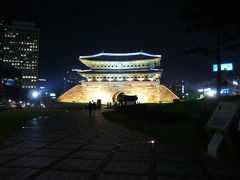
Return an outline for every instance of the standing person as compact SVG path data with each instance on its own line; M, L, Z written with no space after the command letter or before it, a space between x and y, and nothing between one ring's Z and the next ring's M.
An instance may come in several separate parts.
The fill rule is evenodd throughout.
M95 116L95 111L97 108L96 102L93 102L93 108L94 114Z
M93 105L91 101L90 100L88 106L89 114L92 114Z

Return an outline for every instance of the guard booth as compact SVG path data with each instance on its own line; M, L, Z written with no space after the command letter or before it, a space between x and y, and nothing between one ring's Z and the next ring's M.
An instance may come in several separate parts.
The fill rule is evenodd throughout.
M128 95L122 94L119 98L118 100L121 106L132 105L136 104L136 102L138 98L136 95Z
M100 109L101 109L101 99L97 99L97 108Z

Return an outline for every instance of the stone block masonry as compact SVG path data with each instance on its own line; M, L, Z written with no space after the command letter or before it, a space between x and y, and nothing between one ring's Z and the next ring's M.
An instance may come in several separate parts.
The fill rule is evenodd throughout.
M127 95L138 95L138 102L143 103L159 103L160 101L164 103L168 103L173 102L173 99L178 99L178 97L166 87L162 85L160 85L158 81L134 81L106 82L100 81L102 82L82 82L82 84L74 87L68 91L58 98L58 102L88 102L92 100L96 101L97 99L101 99L103 103L112 102L114 101L114 97L119 93L123 92Z

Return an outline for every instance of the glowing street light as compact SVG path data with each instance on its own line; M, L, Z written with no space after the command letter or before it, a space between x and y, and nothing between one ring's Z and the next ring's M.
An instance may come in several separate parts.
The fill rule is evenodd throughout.
M153 140L146 141L150 144L153 145L157 142L154 140Z
M35 98L36 98L40 95L39 94L37 91L33 91L32 93L32 97Z
M156 142L153 140L151 140L150 143L153 144Z

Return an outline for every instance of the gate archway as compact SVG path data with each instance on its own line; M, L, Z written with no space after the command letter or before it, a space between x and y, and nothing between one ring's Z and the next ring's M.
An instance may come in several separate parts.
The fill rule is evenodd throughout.
M115 93L114 94L112 98L113 102L117 102L120 95L124 95L125 93L121 91L119 91Z

